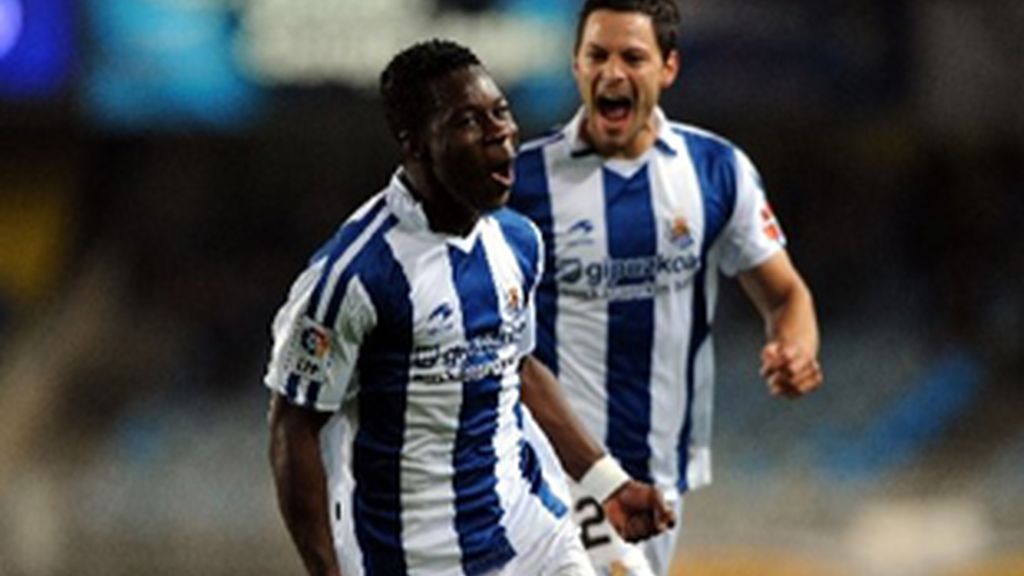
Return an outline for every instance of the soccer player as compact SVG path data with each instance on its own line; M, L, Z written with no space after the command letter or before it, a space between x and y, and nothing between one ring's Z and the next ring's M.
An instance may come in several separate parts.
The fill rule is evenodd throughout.
M633 477L656 483L679 516L684 492L710 482L710 425L713 379L711 331L720 272L736 277L765 320L768 339L761 353L761 372L772 394L790 397L805 395L823 382L818 360L819 338L811 294L784 250L785 238L763 192L761 180L749 158L733 144L707 131L668 120L658 106L660 94L674 82L679 66L677 43L679 12L673 0L587 0L580 11L572 67L583 106L560 131L523 146L516 162L516 180L509 206L530 217L540 227L546 249L545 270L537 294L537 356L557 375L576 414ZM580 486L574 486L575 512L584 544L596 565L608 574L664 575L672 558L677 528L638 547L623 543L604 522L603 511Z
M524 218L502 207L509 195L518 130L500 90L471 51L452 42L436 40L415 45L394 57L381 76L381 90L390 127L401 146L403 161L388 186L356 210L298 278L274 321L274 348L264 383L272 390L270 455L281 513L310 575L593 575L564 501L565 487L558 470L544 465L556 456L536 425L548 428L553 446L569 476L603 494L602 507L627 540L643 538L667 529L674 518L655 488L628 478L567 409L551 374L532 358L535 285L543 273L539 231Z

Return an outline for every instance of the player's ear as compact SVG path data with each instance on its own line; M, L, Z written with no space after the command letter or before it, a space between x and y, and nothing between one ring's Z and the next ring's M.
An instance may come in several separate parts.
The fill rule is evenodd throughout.
M679 72L681 57L677 49L672 49L667 56L662 70L661 87L664 89L669 87L675 80Z
M413 130L406 129L401 131L398 136L398 140L402 150L403 157L418 160L423 160L427 152L424 148L423 143L423 139L417 136Z

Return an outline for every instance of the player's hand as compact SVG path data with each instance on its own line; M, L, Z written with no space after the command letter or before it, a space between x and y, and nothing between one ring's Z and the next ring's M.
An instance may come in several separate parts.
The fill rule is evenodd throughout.
M823 374L818 360L798 345L783 343L775 341L768 343L763 349L761 355L762 362L760 373L765 380L772 395L790 398L795 398L811 392L819 387L823 381Z
M636 542L647 539L662 533L674 526L676 521L673 511L668 508L659 490L652 485L630 480L608 497L603 504L608 521L626 542Z

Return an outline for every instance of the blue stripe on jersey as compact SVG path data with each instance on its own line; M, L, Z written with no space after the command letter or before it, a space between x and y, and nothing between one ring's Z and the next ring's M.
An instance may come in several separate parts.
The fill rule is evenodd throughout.
M555 279L555 251L554 224L549 187L544 158L544 147L537 147L520 153L515 163L515 181L508 205L530 218L539 229L546 248L544 256L544 273L537 291L535 306L536 312L536 348L533 354L557 376L559 370L556 346L557 342L556 323L558 306Z
M551 490L543 475L543 471L536 453L531 444L523 436L520 440L520 469L522 476L529 484L531 493L538 497L547 510L557 518L562 518L569 508ZM515 412L517 424L521 434L524 430L522 408L522 404L518 403L515 407Z
M307 316L314 318L333 266L350 245L360 236L373 221L386 204L385 198L382 194L364 215L359 219L347 221L324 246L320 248L310 261L312 263L326 256L327 260L320 278L311 296L307 310ZM335 289L335 295L340 291L343 295L345 286L340 281ZM322 322L329 327L334 322Z
M310 407L315 407L317 401L323 385L319 382L311 382L306 393L305 406Z
M523 437L520 441L520 470L524 479L529 483L531 493L538 497L545 508L557 518L563 517L567 511L567 506L551 491L550 487L543 477L542 469L535 451Z
M409 282L381 232L371 240L349 267L367 275L384 275L385 280L365 282L374 308L388 311L385 323L378 324L366 337L360 351L358 369L360 374L359 411L359 429L354 440L353 469L355 488L352 495L356 534L363 557L365 575L370 576L400 576L407 574L402 539L400 465L405 427L405 418L413 327ZM398 222L392 215L382 228L387 231Z
M678 446L679 475L678 487L682 492L688 489L688 458L692 429L697 354L710 332L706 295L706 264L708 252L731 217L736 201L735 151L731 146L717 139L687 131L675 130L685 138L700 186L705 226L701 249L701 264L694 278L691 309L691 331L686 361L687 406Z
M475 576L502 566L517 554L508 540L501 520L503 513L496 489L497 481L495 472L497 460L493 439L497 431L498 408L501 389L500 377L489 375L481 379L464 381L461 408L453 458L456 517L455 523L462 555L462 567L467 576ZM475 349L474 342L482 342L497 335L502 323L496 291L482 242L478 240L469 255L450 247L449 253L454 283L460 300L465 338L469 345L464 364L470 368L496 359L495 351Z
M293 404L297 402L298 389L301 379L299 375L291 372L288 377L285 390L287 399Z
M607 371L606 378L608 415L606 445L611 453L634 478L648 482L652 480L649 461L651 454L648 438L651 426L651 357L654 339L654 300L650 298L616 300L610 297L607 351ZM627 179L608 169L603 169L605 212L607 231L608 253L613 261L635 258L652 257L657 254L656 228L647 166ZM605 278L609 290L632 284L654 283L654 270L647 276L620 280Z

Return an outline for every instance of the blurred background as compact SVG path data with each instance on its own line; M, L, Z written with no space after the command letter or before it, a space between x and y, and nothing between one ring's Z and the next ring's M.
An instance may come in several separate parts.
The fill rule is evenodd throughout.
M307 258L359 202L385 185L397 159L375 95L375 78L393 53L418 39L441 35L463 41L480 54L507 90L527 138L570 117L578 104L569 72L576 0L0 0L0 574L5 576L298 574L300 565L277 514L266 454L266 393L260 382L270 346L269 322ZM757 376L761 328L752 307L728 284L719 312L715 484L688 497L678 572L692 576L1024 575L1024 173L1024 4L1014 0L882 0L850 2L807 0L684 0L681 77L662 103L670 116L725 134L755 159L789 237L791 253L815 292L823 333L826 388L798 403L770 399Z

